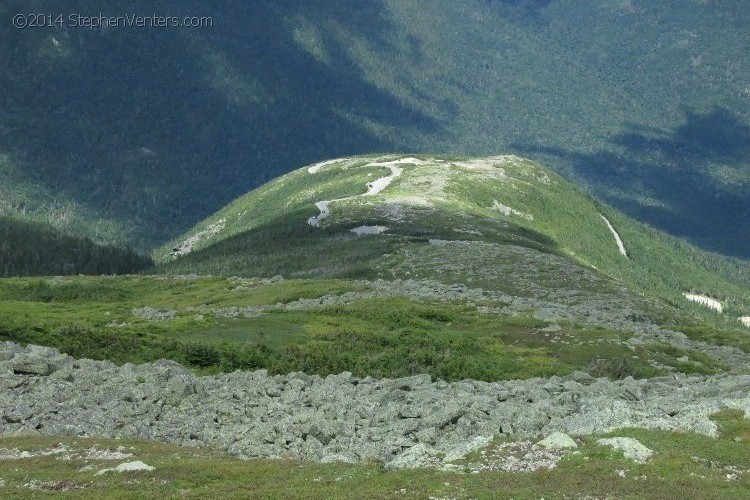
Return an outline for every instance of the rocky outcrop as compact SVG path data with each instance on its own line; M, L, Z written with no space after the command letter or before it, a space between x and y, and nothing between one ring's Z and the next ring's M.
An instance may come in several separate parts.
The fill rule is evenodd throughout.
M119 366L107 361L78 360L48 348L0 342L0 435L33 434L140 438L223 449L242 458L287 456L320 461L349 461L382 460L390 468L418 466L435 455L458 457L487 444L493 436L536 437L562 432L575 436L629 427L690 430L714 436L716 428L708 415L725 408L739 408L750 414L750 375L679 376L646 380L627 379L614 382L578 373L564 377L488 383L468 381L449 383L421 375L398 379L355 378L349 372L323 378L300 373L271 376L265 370L198 377L177 363L164 360L148 364Z
M601 439L597 440L597 444L604 446L610 446L623 453L624 457L639 463L645 463L652 456L654 452L635 439L626 437L615 437L611 438Z

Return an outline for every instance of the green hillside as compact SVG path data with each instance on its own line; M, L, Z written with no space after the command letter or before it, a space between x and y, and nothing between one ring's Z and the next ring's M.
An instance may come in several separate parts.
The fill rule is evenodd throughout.
M296 170L238 199L155 253L165 272L194 272L249 276L309 276L406 278L418 276L434 279L439 268L449 268L467 256L443 254L436 260L440 247L430 243L428 239L480 242L519 246L564 257L638 290L676 303L684 301L682 293L692 291L724 300L727 311L739 316L750 302L750 272L746 264L704 252L633 220L600 203L547 168L516 156L468 158L393 155L346 158ZM490 262L476 262L473 271L444 276L447 283L462 282L493 286L480 276ZM392 166L402 170L385 189L373 196L367 194L367 183L388 175ZM330 203L330 214L316 228L307 223L307 218L316 215L318 200L337 200ZM380 235L356 236L350 230L363 225L387 227ZM425 248L419 259L432 259L435 267L413 268L407 259ZM603 217L607 218L622 239L628 256L621 256L614 237ZM413 257L416 266L426 264Z
M394 151L479 155L513 152L539 160L629 215L711 250L747 258L750 238L748 206L750 123L747 52L750 18L744 2L656 1L438 1L418 4L398 1L313 3L296 0L210 4L192 1L150 3L120 0L94 7L85 2L34 2L34 11L114 15L133 13L212 17L213 27L168 29L86 29L67 26L21 30L12 28L12 15L30 10L27 3L13 0L0 5L0 82L5 98L0 114L0 211L90 236L97 243L121 243L147 250L177 236L236 197L300 165L344 155Z
M540 164L513 155L482 158L408 155L372 155L326 161L291 172L241 197L156 252L154 275L4 280L0 284L0 339L54 346L75 356L135 362L170 358L205 372L265 368L274 373L304 372L330 375L348 370L358 376L398 377L422 372L447 380L497 380L568 374L577 370L614 378L645 377L674 372L707 374L750 371L750 336L740 319L750 316L748 265L704 252L631 219L601 203Z
M479 158L411 155L369 155L328 161L295 170L241 197L157 251L150 276L12 279L0 281L0 339L51 346L80 357L136 362L170 358L206 372L264 368L280 374L295 371L324 374L350 371L359 376L397 377L421 372L448 380L496 380L568 374L576 370L612 377L648 377L669 372L702 373L750 371L750 337L740 319L750 315L750 273L745 263L710 254L635 221L600 202L538 163L512 155ZM54 245L39 245L54 253Z
M79 274L126 274L136 272L152 265L151 258L126 249L113 246L99 245L84 237L70 235L41 223L31 222L0 216L0 277L13 276L64 275Z

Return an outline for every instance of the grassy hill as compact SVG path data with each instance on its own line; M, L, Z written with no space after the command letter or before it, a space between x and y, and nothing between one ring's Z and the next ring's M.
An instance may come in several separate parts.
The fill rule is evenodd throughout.
M392 378L421 374L475 388L475 381L497 381L546 377L529 382L553 393L578 379L597 387L593 404L616 408L626 397L643 406L632 379L668 375L685 382L678 390L694 395L694 385L718 380L683 376L750 373L750 337L736 317L748 313L750 287L747 264L706 252L635 221L595 199L548 168L519 156L467 157L390 154L341 158L295 170L241 197L155 252L156 264L145 274L122 276L68 276L0 279L0 340L52 346L74 356L133 364L165 358L180 362L200 374L265 369L272 375L289 373ZM695 499L718 492L728 498L746 498L748 424L741 410L726 409L712 414L716 437L657 429L627 429L574 437L577 449L552 453L535 444L537 436L498 436L441 469L442 455L418 468L392 471L377 462L358 463L252 459L240 461L189 438L191 447L119 439L46 437L46 426L28 427L27 434L0 438L0 487L10 499L53 489L74 498L94 492L101 497L209 494L349 498L365 495L422 497L508 494L544 496L617 493L635 498L668 496L682 484ZM136 399L162 401L145 383L171 383L123 365L123 379L136 389L119 397L129 405ZM636 463L599 442L600 437L635 438L655 454L645 463ZM601 383L581 373L625 381L611 400L600 400ZM87 361L71 361L72 372L47 375L54 383L87 382L79 369ZM704 294L721 302L722 314L687 300L682 293ZM14 368L9 376L39 382L25 370L51 370L51 363L31 363L20 357L30 367ZM412 388L398 381L382 400L368 392L375 401L412 397ZM120 473L111 469L123 460L142 460L144 471ZM253 398L252 392L241 396L219 377L228 399ZM128 406L126 411L146 427L151 416ZM264 410L244 416L243 426L272 414ZM520 392L521 405L534 404L535 392ZM506 399L494 385L487 405ZM667 402L657 410L669 416L681 413ZM580 404L562 397L551 408ZM652 390L670 392L661 379ZM168 402L159 418L172 418ZM285 395L271 403L284 405Z
M537 163L514 156L472 158L388 155L341 159L296 170L245 195L157 251L155 257L167 272L190 272L269 277L273 275L355 277L436 277L440 267L449 267L468 256L445 254L429 268L416 269L409 267L407 249L430 248L421 258L426 259L439 250L429 239L470 241L526 247L536 251L558 255L646 293L677 303L684 300L681 294L690 290L723 299L736 316L749 305L750 273L746 264L707 253L635 221L610 208ZM389 175L391 166L402 170L387 188L373 196L367 194L367 183ZM443 277L449 281L488 285L488 281L468 270ZM331 199L330 214L316 227L305 222L318 212L315 202ZM386 227L381 235L358 236L350 230L363 225ZM605 217L623 240L627 256L621 255ZM490 271L491 263L474 263L473 271L479 274ZM175 253L187 255L175 260Z
M424 372L447 380L495 380L569 374L576 369L614 378L647 377L670 372L699 373L750 371L750 346L746 328L737 320L750 311L747 264L699 250L635 221L602 204L544 166L516 156L474 158L391 155L372 155L328 161L296 170L241 197L157 251L153 275L3 280L0 284L0 339L53 346L75 356L136 362L169 358L207 372L262 368L278 373L297 371L326 374L350 371L359 376L395 377ZM721 313L687 300L685 293L704 296L721 304ZM614 232L622 242L626 256L621 253Z
M160 2L157 14L211 16L213 28L145 29L82 29L69 26L19 30L11 28L11 16L29 9L25 2L9 1L0 6L1 82L6 98L0 113L0 211L83 233L99 243L124 243L146 250L177 236L239 195L303 164L348 154L395 151L482 155L511 151L540 160L631 216L717 252L746 257L750 242L748 206L750 113L748 105L748 11L743 2L613 1L439 1L420 6L396 1L330 3L322 6L296 0L276 2L228 2L209 6L202 2ZM153 12L155 6L139 1L116 1L94 8L81 0L60 5L44 0L33 5L40 12L118 15Z

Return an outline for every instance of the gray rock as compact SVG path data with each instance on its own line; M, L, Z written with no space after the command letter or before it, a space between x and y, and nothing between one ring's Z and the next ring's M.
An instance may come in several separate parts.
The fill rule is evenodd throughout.
M539 446L549 449L577 448L577 444L571 437L564 433L560 432L554 432L542 440L536 443Z
M29 356L16 356L11 361L13 373L24 375L49 376L52 372L52 368L49 363L43 360L33 358Z
M0 436L20 432L53 435L154 439L167 442L216 447L243 458L287 456L311 460L384 461L393 469L428 463L435 454L459 458L485 445L495 436L530 438L562 431L576 436L611 431L626 427L690 430L716 436L717 427L708 417L721 409L736 408L750 415L750 375L661 377L657 379L609 381L578 372L564 377L488 383L469 381L449 383L422 375L391 380L353 377L350 372L323 378L299 373L271 376L264 370L199 377L173 361L118 366L108 361L76 360L49 348L19 345L0 342L0 365L10 367L0 371Z
M484 436L477 436L468 441L463 441L446 452L444 459L446 461L452 461L460 459L473 452L486 447L492 442L492 438Z
M634 438L620 437L611 438L601 439L597 440L597 444L604 446L611 446L617 450L623 451L624 457L640 463L644 463L655 453L650 449L646 447Z
M393 470L423 467L430 456L430 449L427 445L420 443L407 449L385 464L385 470Z

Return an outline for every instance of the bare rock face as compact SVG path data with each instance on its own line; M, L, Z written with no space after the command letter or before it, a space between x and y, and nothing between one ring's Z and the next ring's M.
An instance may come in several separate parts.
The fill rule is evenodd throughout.
M481 448L497 436L530 438L548 436L540 445L563 446L573 440L563 434L578 435L612 431L624 427L691 430L710 435L717 431L709 416L722 408L740 408L750 417L750 375L666 377L656 379L611 381L577 373L564 377L488 383L471 381L449 383L422 375L393 379L355 378L349 373L321 377L297 373L271 376L264 370L199 377L177 363L163 360L142 365L116 365L108 361L76 360L53 349L0 342L0 436L31 432L49 435L123 437L205 445L220 448L242 458L292 456L308 460L356 462L380 459L391 468L420 466L441 456L454 459Z

